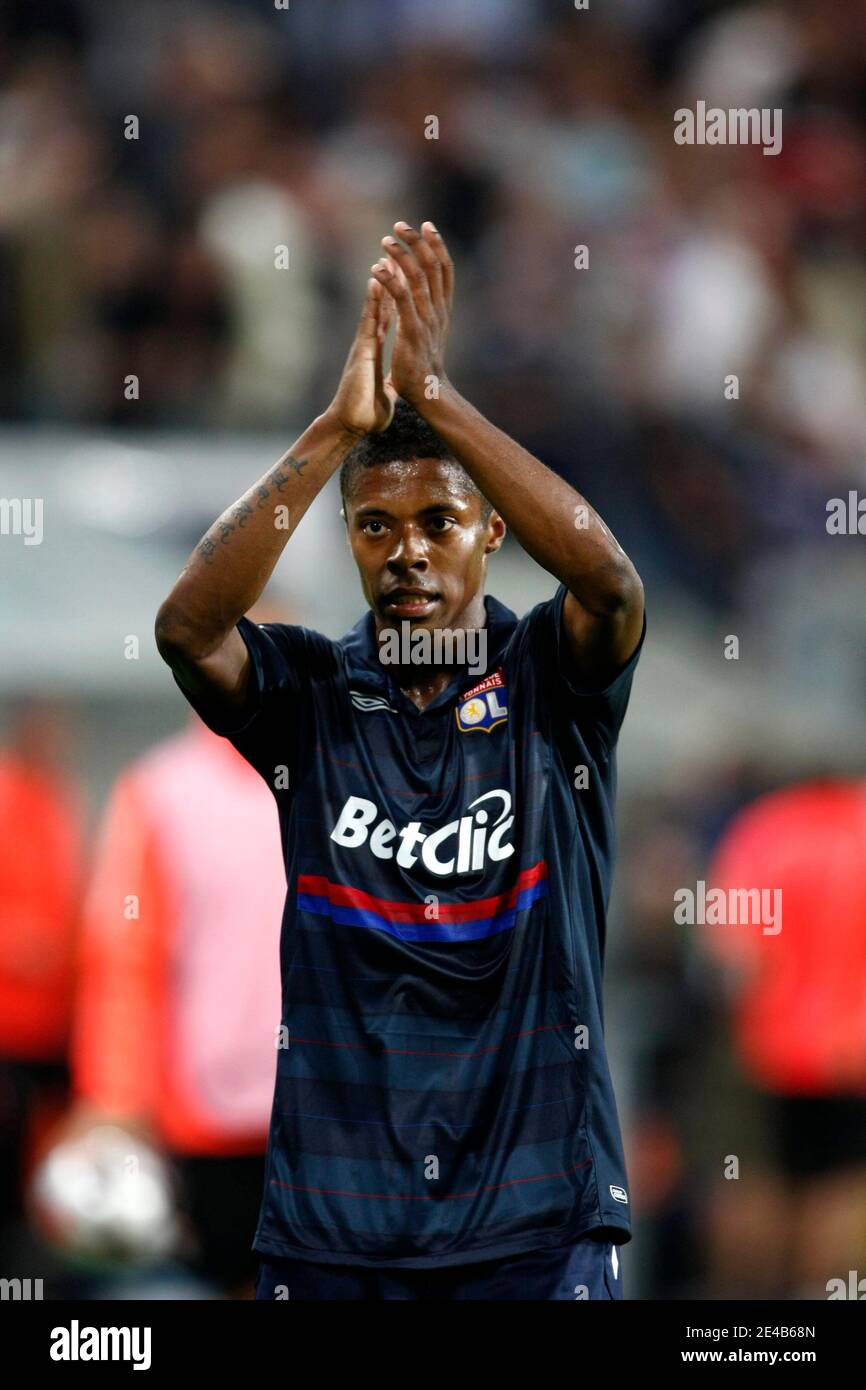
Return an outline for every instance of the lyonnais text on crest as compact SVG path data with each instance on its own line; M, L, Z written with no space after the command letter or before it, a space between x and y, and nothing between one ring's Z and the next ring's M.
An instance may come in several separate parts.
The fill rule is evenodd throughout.
M461 700L467 700L488 690L495 688L504 686L503 669L504 668L500 667L495 671L461 695Z

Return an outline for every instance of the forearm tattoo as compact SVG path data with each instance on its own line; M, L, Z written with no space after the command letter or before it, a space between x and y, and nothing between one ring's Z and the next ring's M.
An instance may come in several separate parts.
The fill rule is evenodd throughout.
M204 536L196 549L207 564L212 564L218 541L224 546L235 529L244 527L249 516L253 515L254 509L250 501L245 497L233 506L228 513L219 519ZM300 477L309 460L293 458L289 456L269 473L263 483L256 485L252 493L256 498L256 510L261 509L275 492L281 494L294 475ZM292 470L286 473L285 468Z

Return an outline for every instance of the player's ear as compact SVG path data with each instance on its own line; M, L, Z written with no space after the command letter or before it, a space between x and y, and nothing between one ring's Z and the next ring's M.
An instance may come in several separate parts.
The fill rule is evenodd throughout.
M492 554L500 549L507 533L507 528L503 519L495 510L491 510L487 523L487 540L485 546L485 554Z

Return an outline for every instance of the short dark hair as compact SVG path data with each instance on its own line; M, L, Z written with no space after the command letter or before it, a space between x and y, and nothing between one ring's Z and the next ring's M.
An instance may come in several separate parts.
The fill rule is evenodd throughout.
M481 500L482 517L486 521L493 508L465 469L455 457L446 443L412 405L399 397L396 402L392 421L384 431L367 433L350 451L343 462L340 472L340 489L344 509L354 489L355 481L361 470L393 462L422 458L430 458L445 461L465 480L465 490L478 496Z

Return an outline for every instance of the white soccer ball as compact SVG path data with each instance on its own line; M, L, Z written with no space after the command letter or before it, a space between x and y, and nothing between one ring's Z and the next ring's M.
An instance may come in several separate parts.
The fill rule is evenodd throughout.
M178 1248L181 1230L170 1169L157 1150L118 1126L97 1126L78 1137L61 1140L37 1166L30 1185L29 1203L35 1226L45 1238L73 1253L131 1261L148 1261L168 1257Z

